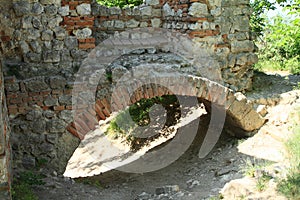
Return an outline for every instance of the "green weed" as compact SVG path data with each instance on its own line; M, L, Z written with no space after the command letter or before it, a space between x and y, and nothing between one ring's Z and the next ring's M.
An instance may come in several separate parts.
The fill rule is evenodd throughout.
M101 189L103 188L103 187L99 180L88 178L79 178L74 180L76 181L76 182L84 184L89 185L95 186Z
M12 196L13 200L38 200L38 197L34 194L32 190L32 186L37 185L41 185L45 184L42 180L43 176L34 172L30 171L27 171L20 174L19 177L14 179L12 187Z
M285 144L286 149L288 154L288 159L290 164L290 168L288 172L287 178L279 181L278 186L278 191L290 199L300 199L300 189L299 191L300 185L300 126L299 122L300 116L300 107L296 107L294 112L292 112L290 116L294 121L293 135L289 138Z
M272 164L272 162L264 160L258 160L254 159L252 160L249 158L248 158L243 162L245 163L241 166L241 170L245 176L254 177L255 177L257 171L263 171L264 169Z

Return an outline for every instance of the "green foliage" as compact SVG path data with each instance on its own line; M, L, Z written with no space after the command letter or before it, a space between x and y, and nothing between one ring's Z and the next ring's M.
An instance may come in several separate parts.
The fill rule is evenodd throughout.
M97 2L101 5L109 7L118 7L122 8L126 6L132 7L135 6L141 5L143 2L143 0L97 0Z
M259 62L255 65L255 69L260 70L274 70L289 71L294 74L300 74L300 20L296 19L293 20L289 19L284 19L280 16L277 16L274 20L266 25L266 29L264 37L262 42L256 44L260 47L259 54Z
M41 185L46 184L41 180L43 177L43 176L39 174L35 173L31 171L27 171L22 173L21 173L17 179L14 179L12 190L12 198L15 200L38 200L38 197L34 194L32 190L32 186L37 185Z
M267 20L265 14L266 11L269 10L274 10L275 8L274 3L272 3L267 0L255 0L250 2L250 5L253 10L253 12L250 19L250 23L251 31L254 35L256 37L262 36L266 25Z
M290 11L290 14L299 15L300 13L300 0L278 0L274 1L266 0L250 0L250 5L253 11L250 20L250 24L251 30L255 37L258 37L263 36L267 22L266 15L266 11L270 10L274 10L276 9L275 4L277 3Z
M38 200L38 198L33 192L29 184L21 183L13 187L12 192L12 199L15 200Z
M295 172L291 172L288 176L286 180L284 180L278 184L278 191L287 197L292 200L296 200L300 199L300 190L299 192L300 184L300 173Z

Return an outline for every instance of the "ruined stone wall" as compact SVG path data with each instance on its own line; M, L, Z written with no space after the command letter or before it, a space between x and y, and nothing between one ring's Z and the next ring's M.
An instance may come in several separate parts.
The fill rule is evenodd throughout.
M11 199L10 188L11 190L11 175L12 177L11 168L11 157L10 136L10 131L6 102L4 90L4 82L2 72L2 64L0 61L0 116L0 199L6 200ZM0 55L0 59L2 57L1 53Z
M256 62L257 56L253 53L254 45L249 35L249 18L250 12L248 0L182 0L178 1L170 0L146 0L143 5L132 8L106 8L90 0L17 0L11 1L5 0L3 11L0 15L1 52L5 53L4 64L5 87L7 98L8 109L12 127L12 147L14 151L15 167L28 168L34 167L45 160L55 170L63 171L66 162L80 141L66 130L67 125L72 121L72 110L71 93L74 82L74 75L78 70L90 51L110 36L117 36L125 30L146 27L163 28L176 30L191 37L196 44L204 48L218 61L216 65L208 67L206 73L215 73L220 74L222 84L240 92L251 87L252 70L251 65ZM140 34L131 34L131 38L139 39ZM206 76L205 73L196 75ZM102 81L109 84L107 80ZM100 109L105 110L105 106Z

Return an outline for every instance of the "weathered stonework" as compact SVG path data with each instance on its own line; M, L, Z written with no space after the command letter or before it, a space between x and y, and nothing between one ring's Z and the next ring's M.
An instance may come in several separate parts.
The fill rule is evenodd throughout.
M5 87L8 109L12 131L12 147L14 151L15 167L30 168L42 159L47 159L49 167L60 172L64 171L64 165L78 144L79 139L73 136L81 137L73 127L71 93L75 83L75 74L88 54L93 49L111 36L123 36L127 34L123 31L139 28L162 28L170 30L175 30L191 38L195 44L207 50L216 62L207 64L205 73L200 74L188 67L181 70L191 74L200 75L207 78L210 73L217 74L216 80L225 87L229 87L235 91L243 91L251 88L252 70L252 64L257 61L257 57L254 53L255 47L249 35L249 21L250 9L248 0L211 0L207 1L183 0L179 1L171 0L146 0L143 5L132 8L108 8L98 5L95 1L87 0L22 0L10 1L6 0L1 6L0 21L1 52L5 55L4 64ZM144 56L145 63L153 63L153 57L160 57L164 65L181 68L187 64L166 49L159 51L154 46L131 53L133 57ZM110 115L110 110L106 99L101 101L101 97L106 97L109 92L110 81L104 76L100 81L101 85L97 94L101 103L97 104L98 118L103 119ZM148 35L136 33L130 35L130 39L145 40ZM114 76L121 75L127 69L120 65L113 70ZM175 65L173 60L180 60L179 64ZM199 52L193 52L196 56ZM67 125L70 129L66 130Z
M2 73L2 64L0 61L0 116L0 199L7 200L11 199L11 192L10 194L11 186L12 175L11 170L11 157L10 136L10 131L6 102L4 90L4 81ZM0 59L2 57L1 53L0 55Z

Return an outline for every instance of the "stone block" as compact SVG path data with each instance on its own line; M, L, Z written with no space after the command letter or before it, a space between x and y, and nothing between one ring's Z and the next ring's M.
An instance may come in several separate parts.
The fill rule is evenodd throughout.
M174 16L175 14L174 10L170 7L168 3L166 3L163 7L163 15L166 16Z
M111 7L113 8L109 8L109 14L112 15L121 15L122 13L121 9L118 7Z
M139 26L140 22L139 22L134 19L130 19L129 21L125 22L126 27L131 28L135 28Z
M60 119L52 119L51 121L47 122L47 129L48 129L50 133L63 133L65 131L66 127L66 125L64 121Z
M160 27L162 22L161 23L161 19L157 18L153 18L155 19L151 19L151 23L152 27L157 28L159 28Z
M36 15L40 15L42 12L43 14L44 8L40 3L37 2L33 4L31 12L32 12L32 14Z
M47 106L54 106L58 105L58 101L57 98L53 98L52 96L48 96L44 101L44 105Z
M78 46L78 41L76 37L69 36L65 38L64 41L65 44L68 49L76 49Z
M57 14L58 10L58 8L54 5L49 5L44 8L46 14L50 16L53 16Z
M35 28L31 28L27 30L27 39L32 40L38 40L36 39L40 38L41 35L39 30L33 29Z
M42 27L42 23L40 19L38 18L40 17L33 17L32 20L32 26L37 29L42 29L43 25Z
M60 5L61 4L61 0L40 0L40 3L45 5L49 5L53 4Z
M231 44L231 50L233 53L248 52L252 52L254 49L254 44L253 42L249 40L244 40L246 41L233 41Z
M151 16L152 14L152 7L150 6L144 6L146 7L141 7L140 10L142 16Z
M85 3L81 4L76 7L77 13L81 16L83 16L90 15L92 10L91 8L91 4L90 4Z
M53 31L51 30L44 30L42 33L41 39L44 41L51 41L53 38Z
M114 27L119 29L123 29L125 26L124 22L120 20L115 20L114 23Z
M16 16L21 17L19 16L27 15L29 14L31 10L31 6L29 2L27 1L18 1L13 3L13 8L15 12Z
M26 29L31 28L33 27L32 22L32 16L26 16L22 18L22 28Z
M43 58L44 62L51 63L55 62L59 62L60 60L60 51L57 51L47 50L43 52Z
M65 6L63 6L58 9L58 13L62 16L68 16L70 11L69 6L67 5Z
M160 3L160 1L158 0L147 0L145 1L146 5L154 6L152 5L159 5Z
M189 9L189 13L188 14L194 17L204 17L208 15L209 14L208 12L208 8L206 4L195 2L197 3L192 3Z
M55 29L53 28L60 26L60 24L63 20L63 18L59 16L57 17L56 17L52 19L50 19L48 23L48 27L51 29Z
M74 30L73 33L78 39L84 39L89 38L92 34L92 30L89 28L83 28L85 29Z

